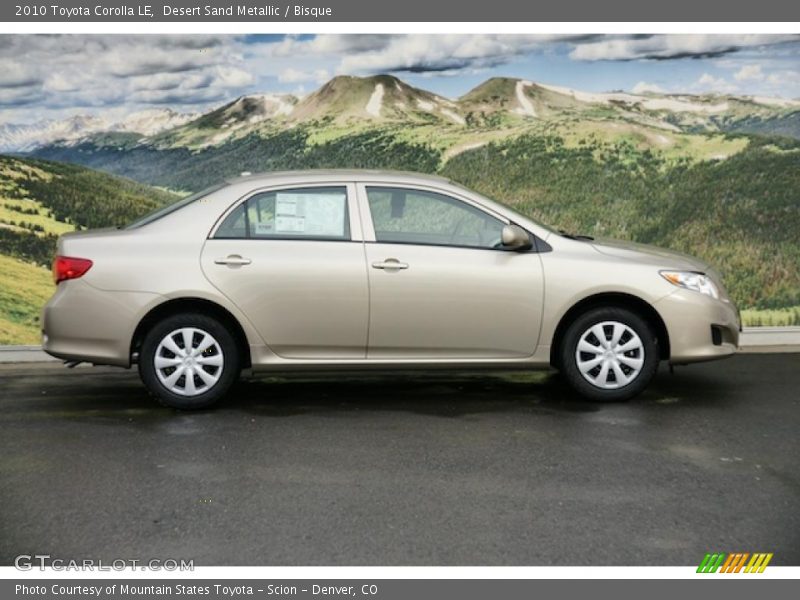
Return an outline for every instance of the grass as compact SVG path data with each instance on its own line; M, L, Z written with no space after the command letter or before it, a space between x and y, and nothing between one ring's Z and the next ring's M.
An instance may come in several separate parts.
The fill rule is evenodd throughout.
M748 145L747 137L731 138L721 134L689 134L666 130L640 123L628 122L617 118L603 121L592 121L583 119L567 120L555 123L551 131L563 137L567 148L576 147L581 141L592 140L605 144L612 144L627 141L640 151L649 149L669 161L688 159L691 163L709 160L722 160L745 150Z
M44 232L59 235L74 230L74 225L56 220L54 217L50 216L52 213L38 201L25 199L14 199L6 198L0 195L0 222L11 224L15 222L18 226L22 222L42 227ZM32 209L36 211L36 214L31 214L23 213L20 209L28 211Z
M786 308L766 310L758 309L743 309L741 312L743 326L748 327L769 327L792 326L800 326L800 306Z
M55 290L51 273L48 269L5 256L0 255L0 345L32 345L40 343L40 311Z

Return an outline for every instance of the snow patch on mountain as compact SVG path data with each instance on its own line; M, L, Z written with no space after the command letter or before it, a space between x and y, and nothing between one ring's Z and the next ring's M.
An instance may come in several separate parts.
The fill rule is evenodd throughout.
M384 93L384 87L382 83L377 83L373 92L366 106L366 112L376 117L380 117L380 112L382 105Z
M120 131L133 132L149 136L184 124L197 117L198 114L178 113L170 109L160 109L154 108L133 113L118 122L112 124L107 128L111 131Z
M29 124L6 124L0 127L0 151L5 152L13 151L26 152L46 144L61 140L74 140L89 134L103 131L108 125L106 120L98 117L83 115L80 115L57 121L51 120L44 120Z
M716 104L707 104L687 101L682 99L660 98L648 98L644 97L641 101L642 106L646 109L655 111L664 110L674 112L691 112L713 114L721 113L726 111L730 108L728 102L723 102Z
M456 113L451 110L445 108L441 108L440 111L442 114L456 123L462 125L466 123L465 119Z
M272 112L273 115L288 115L292 113L295 105L288 101L286 96L274 95L262 95L261 98L264 103L265 112Z
M525 94L525 88L534 84L530 81L521 80L516 83L515 90L516 98L520 106L513 112L527 116L536 117L536 111L531 101Z
M539 83L539 87L564 95L570 96L579 101L589 103L603 104L607 105L613 102L619 102L627 104L638 104L648 110L658 111L663 110L675 112L695 112L711 114L721 113L729 109L729 103L723 102L714 105L690 101L680 98L656 98L619 92L601 93L584 92L570 88Z
M800 107L800 100L796 100L773 97L751 96L746 98L756 103L768 106L773 106L789 108L792 107Z
M29 124L8 124L0 126L0 152L28 152L42 146L57 142L75 143L90 135L106 132L123 132L150 135L181 125L197 117L197 115L178 113L170 109L149 109L132 113L121 119L115 120L103 115L77 115L61 120L44 120Z

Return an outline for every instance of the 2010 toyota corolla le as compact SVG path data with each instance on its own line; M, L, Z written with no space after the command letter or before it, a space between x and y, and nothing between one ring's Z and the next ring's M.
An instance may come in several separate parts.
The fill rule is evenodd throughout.
M54 269L58 289L43 311L43 347L60 359L126 367L136 364L147 388L166 405L185 409L208 406L223 397L242 369L435 368L557 368L581 395L599 401L629 399L645 388L663 359L679 364L725 357L737 351L739 317L716 273L698 259L652 247L573 236L554 231L445 179L414 174L356 170L291 172L244 176L161 209L122 229L66 234L60 239Z

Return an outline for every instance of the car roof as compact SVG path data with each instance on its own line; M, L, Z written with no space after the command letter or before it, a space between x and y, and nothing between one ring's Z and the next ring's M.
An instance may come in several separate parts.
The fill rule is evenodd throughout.
M449 179L440 176L407 171L391 170L351 169L309 169L305 170L283 171L266 172L253 174L249 173L244 173L238 177L225 180L230 184L247 183L262 183L266 184L286 180L299 181L305 179L313 181L322 179L340 181L380 181L389 179L394 181L413 182L421 183L426 181L440 183L452 183Z

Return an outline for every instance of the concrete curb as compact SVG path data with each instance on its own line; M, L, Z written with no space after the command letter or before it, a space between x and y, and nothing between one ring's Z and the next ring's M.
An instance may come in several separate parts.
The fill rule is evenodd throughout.
M781 352L800 352L800 327L751 327L743 329L740 339L741 352L750 353Z
M50 356L41 350L41 346L0 346L0 363L28 363L51 362L57 361L57 359Z
M800 327L758 327L756 328L745 328L741 335L740 342L740 353L779 353L800 352ZM42 351L40 346L0 346L0 363L31 363L56 362L59 361Z

